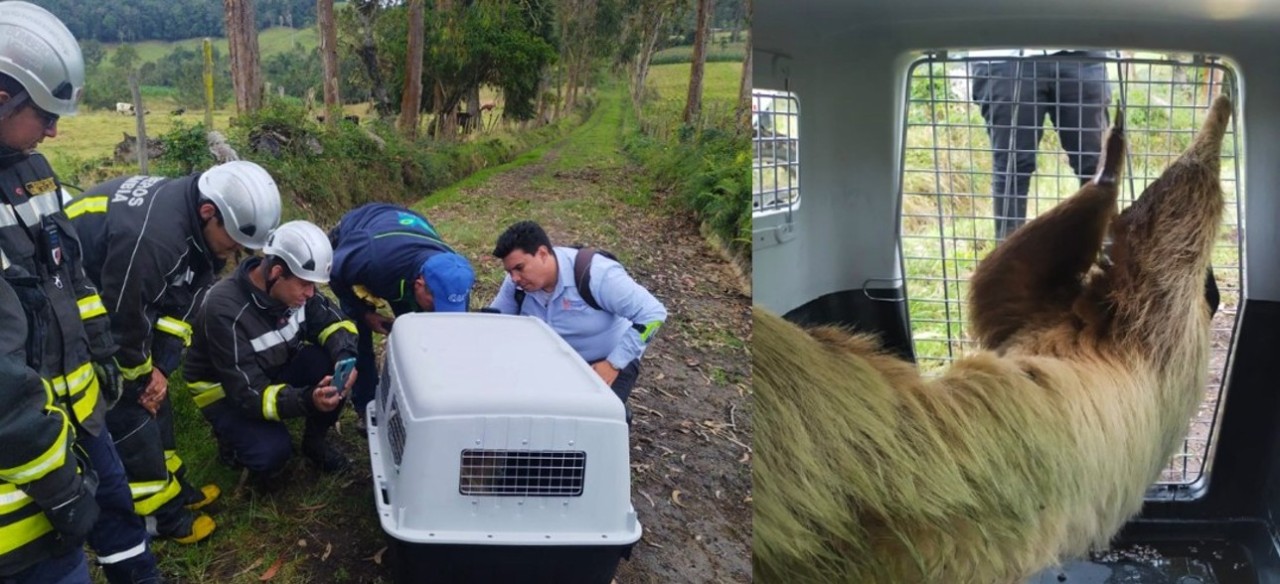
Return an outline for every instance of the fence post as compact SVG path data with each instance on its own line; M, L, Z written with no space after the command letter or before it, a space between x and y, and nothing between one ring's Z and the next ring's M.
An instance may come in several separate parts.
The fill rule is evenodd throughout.
M137 140L137 150L140 172L144 175L148 174L148 143L145 125L145 110L142 102L137 71L130 73L128 81L131 91L136 122Z
M213 75L212 42L210 38L204 38L203 43L204 68L205 108L205 130L210 132L213 128L213 110L214 106Z

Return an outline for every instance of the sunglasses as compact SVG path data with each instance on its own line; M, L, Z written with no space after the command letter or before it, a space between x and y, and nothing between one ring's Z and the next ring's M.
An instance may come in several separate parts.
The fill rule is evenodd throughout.
M31 107L40 118L46 131L50 131L54 129L60 119L60 116L44 110L33 103Z

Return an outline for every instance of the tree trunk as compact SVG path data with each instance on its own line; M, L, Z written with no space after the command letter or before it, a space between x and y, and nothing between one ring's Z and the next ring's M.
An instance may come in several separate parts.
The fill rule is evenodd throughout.
M709 16L712 9L712 0L698 0L697 24L688 96L682 122L686 125L692 125L697 122L701 114L701 105L705 64L709 33Z
M399 129L402 135L410 139L416 138L419 121L419 113L421 106L423 60L424 28L423 0L409 0L409 34L406 58L406 74L399 121Z
M331 126L336 123L341 105L337 48L337 39L333 0L317 0L317 17L319 32L319 48L322 60L323 72L323 84L326 119Z
M467 90L465 94L465 101L469 118L470 127L468 130L484 129L483 116L481 109L480 86L476 84Z
M372 96L376 110L381 118L391 115L392 110L388 93L383 80L378 62L376 45L373 34L378 6L378 2L369 2L356 6L356 14L359 18L362 35L362 43L358 52L372 86Z
M259 62L259 52L253 0L224 0L227 34L233 82L236 98L238 113L249 113L257 110L262 106L263 91L262 78Z
M665 17L665 12L659 12L654 20L647 20L644 32L645 36L642 40L641 51L636 60L636 68L633 91L633 102L638 113L642 110L645 91L645 85L650 64Z
M750 31L750 27L753 16L753 0L746 0L746 25L747 31L745 47L745 53L741 78L739 95L737 116L739 128L748 131L750 122L752 78L753 58L752 54L753 42L753 36Z

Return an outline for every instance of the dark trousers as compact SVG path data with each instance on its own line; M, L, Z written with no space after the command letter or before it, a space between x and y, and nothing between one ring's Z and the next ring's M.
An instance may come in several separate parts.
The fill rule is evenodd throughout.
M138 496L134 509L143 509L153 535L183 537L191 533L193 514L185 508L192 489L168 470L165 451L174 449L173 414L169 397L164 398L155 418L136 402L145 384L133 384L124 391L121 400L107 413L107 422L130 483L140 486L164 482L165 486L159 493Z
M288 428L283 422L254 418L243 413L226 398L202 408L202 412L213 428L214 433L220 443L230 448L236 461L253 472L269 475L282 469L293 454L291 437ZM313 386L325 376L333 373L334 363L322 348L307 344L287 366L279 382L298 387ZM306 417L306 433L323 432L337 421L342 408L341 404L331 412L316 412Z
M1053 123L1072 168L1083 184L1095 173L1100 156L1102 139L1108 120L1106 109L1109 99L1104 63L1048 59L976 62L971 65L973 98L986 122L993 153L993 176L992 185L996 237L1002 240L1026 221L1027 196L1046 116ZM1102 52L1074 52L1063 54L1101 58Z
M82 548L77 547L60 555L42 561L16 574L9 576L0 577L0 584L92 584L85 555Z
M352 389L351 400L357 416L361 418L365 417L367 405L375 399L377 385L379 377L373 343L373 331L360 319L355 319L358 335L356 370L358 374Z
M610 387L624 405L628 426L632 421L632 411L628 402L629 396L633 389L637 381L640 370L640 359L635 359L621 370Z
M123 467L109 432L105 430L97 437L82 431L76 441L85 451L99 478L95 498L100 508L100 517L87 538L89 547L96 552L99 564L111 584L139 583L159 581L159 574L154 556L149 549L149 540L142 518L135 514L131 494Z

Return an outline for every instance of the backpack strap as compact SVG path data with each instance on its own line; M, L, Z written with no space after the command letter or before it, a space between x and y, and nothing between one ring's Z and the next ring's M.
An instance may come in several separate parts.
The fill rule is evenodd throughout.
M590 267L592 259L597 252L594 248L586 247L578 249L574 265L574 280L579 294L586 303L592 308L596 310L603 310L595 299L590 289Z

